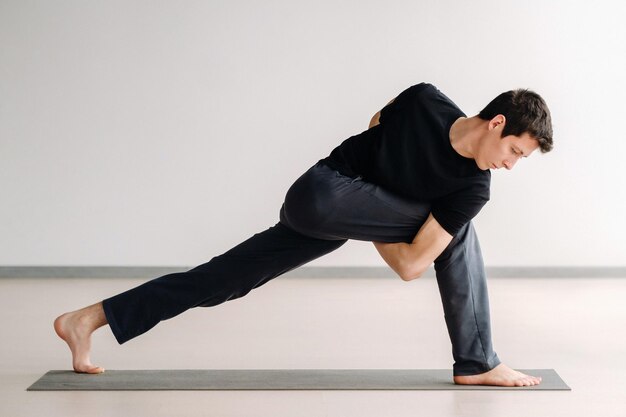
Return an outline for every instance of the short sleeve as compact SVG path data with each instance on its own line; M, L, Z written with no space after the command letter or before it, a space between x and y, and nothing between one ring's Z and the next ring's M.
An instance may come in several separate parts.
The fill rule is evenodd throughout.
M437 221L450 235L454 236L479 213L482 208L489 200L489 189L480 191L475 189L463 190L440 198L434 201L431 206L432 215Z

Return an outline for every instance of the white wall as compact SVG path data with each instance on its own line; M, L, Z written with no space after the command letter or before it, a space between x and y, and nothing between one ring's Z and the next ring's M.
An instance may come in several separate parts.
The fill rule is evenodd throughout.
M626 2L516 1L216 1L47 1L1 0L0 11L0 265L197 265L276 223L285 192L299 175L348 137L366 129L372 115L403 89L422 80L435 84L471 116L502 91L520 87L532 88L545 98L553 115L555 150L547 155L536 153L510 172L503 170L492 173L492 199L475 220L487 265L556 266L560 265L623 266L626 245L623 104L626 93ZM309 264L317 266L384 265L371 243L351 241L338 250Z

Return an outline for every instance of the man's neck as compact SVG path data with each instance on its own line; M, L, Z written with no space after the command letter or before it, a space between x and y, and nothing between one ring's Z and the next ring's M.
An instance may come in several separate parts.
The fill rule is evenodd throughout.
M454 122L450 129L449 138L452 146L457 153L464 157L474 159L475 151L477 147L480 135L480 131L485 121L476 116L468 118L462 116Z

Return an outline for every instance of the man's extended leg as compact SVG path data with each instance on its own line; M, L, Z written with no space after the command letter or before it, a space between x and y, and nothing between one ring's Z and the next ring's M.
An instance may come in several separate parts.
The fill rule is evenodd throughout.
M152 280L103 301L81 309L63 314L54 320L54 330L67 343L71 351L74 371L82 373L104 373L104 368L92 364L90 360L91 334L98 328L108 323L114 335L120 344L149 330L161 321L175 316L192 307L207 307L244 296L253 289L286 272L336 249L343 245L347 240L322 240L302 235L280 223L255 235L221 255L213 258L208 262L185 272L169 274Z
M111 329L117 340L121 344L147 331L163 320L169 319L193 307L208 307L241 297L272 279L338 248L344 244L347 240L323 240L305 236L292 230L280 222L262 232L258 233L221 255L214 257L208 262L185 272L173 273L154 279L115 296L103 300L104 311Z

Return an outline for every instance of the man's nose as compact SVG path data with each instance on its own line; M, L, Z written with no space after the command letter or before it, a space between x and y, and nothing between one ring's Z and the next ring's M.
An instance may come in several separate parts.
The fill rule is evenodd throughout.
M513 169L517 161L517 159L512 160L514 161L506 160L503 163L506 169L509 170Z

